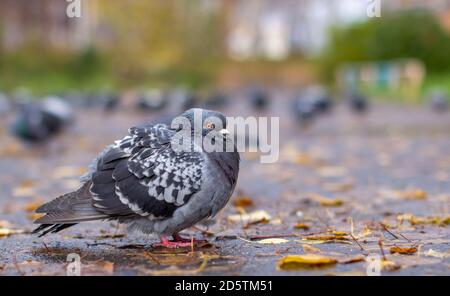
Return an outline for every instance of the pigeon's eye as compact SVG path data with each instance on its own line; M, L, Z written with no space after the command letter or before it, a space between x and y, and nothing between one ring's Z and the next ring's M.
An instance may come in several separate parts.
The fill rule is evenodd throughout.
M209 122L205 124L205 128L208 129L214 129L215 128L215 124L210 122Z

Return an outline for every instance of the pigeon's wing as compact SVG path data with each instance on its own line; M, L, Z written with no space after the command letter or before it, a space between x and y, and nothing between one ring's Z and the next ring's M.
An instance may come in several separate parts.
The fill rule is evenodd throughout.
M99 211L114 215L126 215L132 213L151 218L163 218L170 217L177 207L184 205L194 193L201 189L202 169L205 160L200 152L176 152L171 148L170 141L175 132L164 125L154 125L156 126L131 128L128 136L114 145L99 158L96 170L92 175L92 185L90 190L93 195L93 204Z

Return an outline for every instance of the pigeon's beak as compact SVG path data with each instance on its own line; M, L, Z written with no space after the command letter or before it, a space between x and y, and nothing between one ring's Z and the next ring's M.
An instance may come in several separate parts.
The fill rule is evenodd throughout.
M227 129L223 129L219 131L219 133L225 136L229 134L230 133Z

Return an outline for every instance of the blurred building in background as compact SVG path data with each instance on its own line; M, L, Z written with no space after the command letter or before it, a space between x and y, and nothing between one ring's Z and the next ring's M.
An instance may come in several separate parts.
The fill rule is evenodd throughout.
M28 42L38 42L45 45L62 49L76 50L89 45L93 39L93 34L97 25L97 1L84 1L83 18L68 18L65 13L67 5L67 1L41 0L36 1L18 0L0 0L0 5L1 43L3 48L7 50L14 50L24 45Z
M228 16L227 27L228 33L227 37L228 51L231 57L239 60L243 60L256 57L262 57L275 60L285 59L292 54L315 54L324 46L328 29L331 25L351 23L366 17L366 2L358 0L342 0L338 1L328 0L288 0L284 1L268 0L255 1L235 0L228 4L231 8Z

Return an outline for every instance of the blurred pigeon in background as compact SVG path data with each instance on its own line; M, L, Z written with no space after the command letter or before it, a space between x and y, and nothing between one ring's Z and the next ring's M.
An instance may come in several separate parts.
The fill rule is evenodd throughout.
M49 97L40 103L34 102L22 104L15 120L11 126L11 132L17 137L24 140L32 142L43 142L60 131L64 127L73 121L73 113L69 104L56 97Z
M194 93L190 90L183 88L178 88L171 92L170 97L170 104L172 111L174 111L178 113L183 111L184 110L190 109L196 107L198 103L198 99Z
M172 147L171 139L181 130L175 130L163 124L148 124L144 127L130 128L128 135L106 148L94 161L88 174L83 178L84 184L78 190L61 196L39 207L35 212L47 214L34 222L41 224L34 232L43 235L52 232L56 232L81 222L95 220L115 220L129 224L131 229L136 229L146 233L154 233L160 235L162 247L191 247L191 241L181 237L178 232L217 214L227 203L235 188L239 169L239 155L237 151L225 152L215 152L195 151L192 143L189 151L176 152ZM191 128L195 127L194 110L203 116L200 120L202 136L214 134L215 139L222 139L226 142L232 140L227 137L226 117L219 112L199 109L191 109L180 115L191 122ZM222 127L210 120L212 116L221 121ZM167 235L172 235L173 241L168 240ZM193 130L188 130L188 136Z
M307 88L302 94L302 96L312 103L314 106L314 112L318 114L325 114L332 110L333 105L333 101L326 89L322 87L318 86L314 86Z
M449 106L449 97L442 91L433 91L430 95L429 99L429 103L432 109L433 110L437 112L444 112L448 110Z
M356 113L364 113L368 111L369 105L367 97L362 94L358 92L351 92L348 97L348 102L352 111Z
M207 97L204 103L205 108L220 108L225 107L228 103L229 99L227 95L223 92L219 91L215 91Z
M253 108L257 110L265 110L268 106L270 102L270 98L269 95L266 90L260 87L252 87L254 88L250 89L249 94L250 102Z
M293 104L293 111L296 118L300 123L301 125L306 126L310 124L317 115L316 105L314 100L310 97L304 96L303 94L299 94L294 97Z
M140 94L138 99L137 106L139 109L149 111L157 111L161 110L166 106L167 102L168 101L167 96L162 90L156 89L152 89L144 91Z
M112 92L106 92L98 95L97 100L97 101L99 105L103 111L111 111L116 110L120 103L120 98L119 94Z

